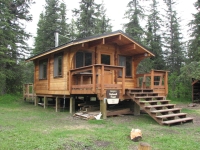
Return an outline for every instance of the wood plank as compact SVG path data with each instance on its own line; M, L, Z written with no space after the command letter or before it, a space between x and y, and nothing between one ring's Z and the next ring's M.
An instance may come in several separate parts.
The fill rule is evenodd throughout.
M175 113L177 114L172 114L164 115L156 116L156 118L162 118L160 119L165 118L178 116L183 116L187 114L185 113Z
M153 108L162 107L166 107L175 106L175 104L164 104L162 105L149 105L144 107L147 108Z
M192 121L193 123L193 118L189 117L188 118L184 118L172 120L165 121L161 122L164 124L168 124L169 125L170 124L182 122Z
M157 110L151 111L151 113L158 113L167 112L171 112L181 110L181 108L175 108L171 109Z

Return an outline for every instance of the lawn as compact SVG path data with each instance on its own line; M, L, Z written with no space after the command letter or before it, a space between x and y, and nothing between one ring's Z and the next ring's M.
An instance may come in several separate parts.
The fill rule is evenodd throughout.
M75 150L134 150L139 144L139 142L134 142L129 139L129 135L132 128L138 128L142 130L143 136L142 141L150 144L153 150L200 150L200 107L195 109L186 107L182 111L189 113L189 116L195 116L195 120L194 123L187 123L187 124L169 127L167 126L161 126L147 115L134 116L130 115L115 117L109 117L108 119L99 121L93 120L88 121L74 118L67 112L57 112L57 114L53 108L44 109L39 106L36 107L32 104L23 101L20 96L5 95L0 97L0 149L4 150Z

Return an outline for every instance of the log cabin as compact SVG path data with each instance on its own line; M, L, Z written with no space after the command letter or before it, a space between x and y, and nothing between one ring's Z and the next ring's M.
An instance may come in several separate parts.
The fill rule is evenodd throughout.
M115 113L108 113L108 108L122 102L129 102L125 105L130 108L123 111L118 111L118 114L124 114L131 113L135 115L140 115L140 109L145 110L150 116L160 124L182 123L184 119L170 122L174 116L182 116L179 118L186 118L186 114L180 113L180 108L174 108L174 104L169 104L169 100L165 100L168 93L168 71L160 70L153 70L149 73L143 74L137 74L137 68L139 64L143 59L155 56L146 47L129 36L122 31L121 30L104 34L71 41L71 42L61 45L43 52L37 55L30 57L25 61L33 61L34 65L34 84L33 86L35 94L35 105L38 105L39 98L43 98L44 104L44 108L47 106L49 97L55 99L56 107L56 112L60 105L60 99L66 99L69 103L70 113L75 113L75 104L81 100L86 101L86 100L98 102L100 110L104 118L110 115L115 115ZM168 113L174 113L175 115L167 116ZM191 120L190 117L186 122ZM81 103L77 105L81 107Z

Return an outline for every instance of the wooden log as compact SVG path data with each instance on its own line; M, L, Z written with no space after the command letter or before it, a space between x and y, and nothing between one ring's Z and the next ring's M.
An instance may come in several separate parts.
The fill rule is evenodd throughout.
M142 142L141 142L138 147L138 150L151 150L151 148L150 144Z
M58 97L56 97L56 112L58 112L58 108L60 108L60 101Z
M106 100L100 100L100 110L103 116L102 115L103 119L105 119L107 118L107 105Z

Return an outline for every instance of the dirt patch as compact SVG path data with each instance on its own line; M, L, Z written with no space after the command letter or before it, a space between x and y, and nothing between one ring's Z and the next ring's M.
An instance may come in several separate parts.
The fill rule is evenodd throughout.
M111 143L112 142L104 141L95 141L94 144L98 147L104 147L102 148L108 147Z

